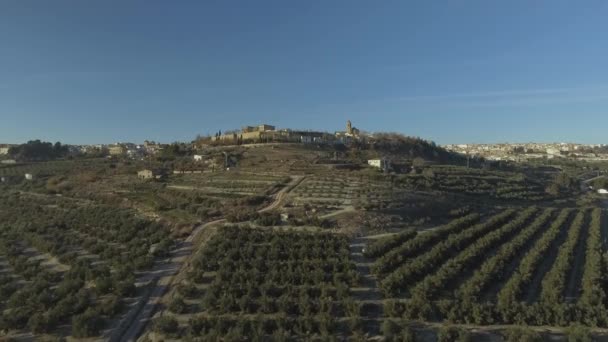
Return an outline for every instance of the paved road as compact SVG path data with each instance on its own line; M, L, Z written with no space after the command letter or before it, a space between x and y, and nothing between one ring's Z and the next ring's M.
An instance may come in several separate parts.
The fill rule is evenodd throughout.
M162 298L170 287L175 277L181 269L187 267L194 251L196 238L206 229L212 226L219 224L224 223L226 219L220 219L197 226L185 240L179 243L176 249L172 252L172 256L156 265L152 272L147 272L137 280L141 283L150 283L152 287L148 296L144 295L141 299L146 301L144 305L140 304L132 309L134 311L127 314L130 324L128 328L123 332L116 332L116 335L109 340L114 341L126 341L131 342L136 341L152 318ZM280 207L290 191L303 181L304 176L292 177L292 181L285 187L273 195L274 199L269 205L259 210L260 214ZM135 315L134 319L130 319L131 315Z

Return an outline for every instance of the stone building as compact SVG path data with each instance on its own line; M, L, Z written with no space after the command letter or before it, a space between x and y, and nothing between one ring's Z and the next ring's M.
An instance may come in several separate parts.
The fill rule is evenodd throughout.
M335 135L337 139L343 143L347 144L351 142L353 139L357 139L358 138L360 134L360 130L355 127L353 127L351 122L352 121L348 120L346 126L346 131L339 131L335 132Z
M139 171L137 173L138 178L143 180L154 179L161 179L166 176L166 172L163 171L165 170L154 170L147 169Z
M109 146L108 148L109 154L114 156L123 155L126 153L126 148L121 145L115 145L113 146Z

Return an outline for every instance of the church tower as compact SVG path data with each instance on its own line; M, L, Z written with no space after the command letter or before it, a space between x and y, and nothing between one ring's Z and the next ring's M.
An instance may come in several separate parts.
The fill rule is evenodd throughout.
M352 125L351 121L349 120L347 121L346 132L348 134L353 134Z

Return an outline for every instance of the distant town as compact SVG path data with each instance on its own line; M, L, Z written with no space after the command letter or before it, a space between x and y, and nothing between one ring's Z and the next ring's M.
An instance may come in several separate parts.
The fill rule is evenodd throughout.
M446 150L470 156L482 157L488 160L501 161L511 161L520 162L532 159L545 158L551 159L556 158L573 158L578 160L595 161L604 161L608 160L608 145L604 144L586 144L564 143L501 143L499 144L454 144L442 145Z

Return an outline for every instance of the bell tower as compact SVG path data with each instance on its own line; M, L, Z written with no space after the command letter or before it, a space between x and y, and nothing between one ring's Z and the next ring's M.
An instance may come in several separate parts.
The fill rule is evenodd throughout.
M348 119L346 129L346 133L351 134L353 134L352 125L351 121L349 120Z

